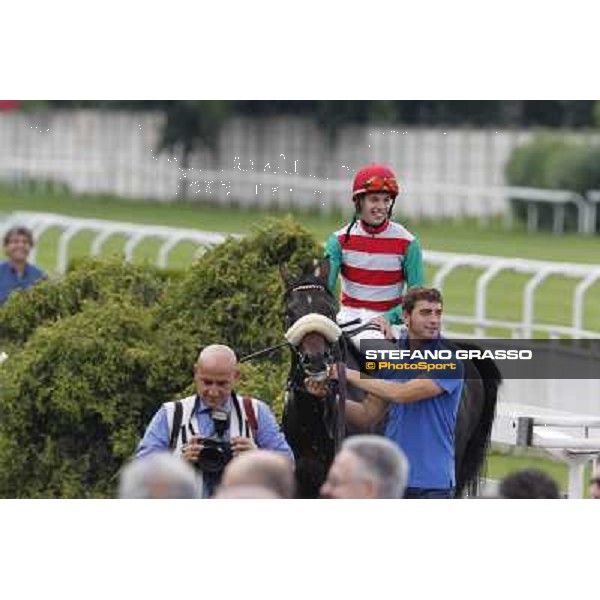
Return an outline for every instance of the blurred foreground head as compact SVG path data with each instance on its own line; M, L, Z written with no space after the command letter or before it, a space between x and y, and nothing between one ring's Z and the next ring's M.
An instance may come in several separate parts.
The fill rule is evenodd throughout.
M269 489L276 497L286 499L293 498L295 493L294 469L290 460L281 454L273 451L256 449L242 453L232 460L225 469L221 483L221 490L225 490L229 487L238 486L258 486Z
M321 495L326 498L337 499L395 499L403 497L408 479L408 462L404 454L394 442L377 435L356 435L345 440L331 467L327 479L321 489Z
M501 481L499 491L500 498L507 499L560 499L560 491L556 482L550 477L541 471L534 469L525 469L511 474L507 476Z
M198 497L196 486L196 479L194 469L187 463L180 458L168 452L153 453L133 461L122 470L120 477L119 498L124 499L193 499Z
M230 485L225 487L221 486L215 495L213 499L268 499L272 500L277 499L281 499L281 497L271 490L266 487L257 485Z

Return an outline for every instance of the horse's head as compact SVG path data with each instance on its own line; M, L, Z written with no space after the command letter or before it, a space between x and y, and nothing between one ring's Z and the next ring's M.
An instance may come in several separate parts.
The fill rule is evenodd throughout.
M295 349L301 367L305 374L315 378L326 377L328 365L335 361L334 347L339 336L335 323L336 307L335 298L327 287L328 261L323 263L315 267L314 271L294 280L290 278L284 266L280 271L286 289L284 299L284 316L285 328L288 332L296 324L300 325L292 334L292 339L287 338Z

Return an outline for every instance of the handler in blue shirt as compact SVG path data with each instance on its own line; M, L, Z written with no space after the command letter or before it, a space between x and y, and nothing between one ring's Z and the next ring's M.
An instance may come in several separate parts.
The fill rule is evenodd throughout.
M182 416L179 427L174 435L170 424L174 422L174 403L164 403L152 419L136 451L136 457L141 457L153 452L170 450L195 466L203 448L203 441L216 433L217 417L227 415L228 423L223 438L230 442L233 455L258 447L283 453L293 462L293 454L268 406L260 400L240 397L232 389L240 374L236 356L232 349L224 345L211 345L202 351L194 368L194 377L197 393L182 400ZM205 475L201 484L203 497L211 496L220 476Z
M42 270L26 262L34 243L32 232L27 227L13 227L5 234L3 242L4 250L8 260L0 264L0 306L4 303L11 292L28 288L38 281L46 278L46 274Z
M359 427L369 428L382 420L387 413L387 421L384 435L397 443L407 456L409 463L409 480L405 498L453 498L455 488L454 439L457 412L463 386L464 366L454 358L450 361L428 360L429 364L448 362L455 364L455 370L437 370L427 373L416 370L388 370L387 375L395 381L367 378L356 371L347 369L348 382L368 392L364 402L347 401L347 418L353 424ZM403 317L407 330L400 342L399 349L422 350L446 349L440 336L442 313L442 298L440 292L434 288L412 287L405 296ZM380 377L387 373L379 371Z

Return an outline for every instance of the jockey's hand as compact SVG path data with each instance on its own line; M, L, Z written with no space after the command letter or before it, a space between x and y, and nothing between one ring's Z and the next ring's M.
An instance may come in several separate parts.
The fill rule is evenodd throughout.
M202 451L201 436L193 435L190 440L188 444L183 445L182 450L182 458L187 461L191 463L195 463L198 459L201 449Z
M386 339L395 339L392 330L391 325L388 321L384 316L379 316L370 320L369 323L373 323L378 325L383 333Z
M238 456L242 452L254 449L256 449L256 445L254 443L251 439L246 437L239 436L237 437L231 437L231 445L232 451L234 456Z
M328 381L317 381L307 376L304 381L305 389L311 394L320 398L324 398L328 395L329 391Z

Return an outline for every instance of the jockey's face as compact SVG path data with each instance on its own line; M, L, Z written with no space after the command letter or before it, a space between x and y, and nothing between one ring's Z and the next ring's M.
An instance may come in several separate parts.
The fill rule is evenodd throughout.
M209 408L214 409L222 407L227 401L230 396L235 384L239 378L239 370L236 364L226 357L218 356L212 356L206 359L202 359L194 366L194 375L197 391Z
M437 338L440 334L442 319L442 304L438 302L433 302L426 300L418 300L411 313L404 311L404 322L408 329L408 332L411 339L421 339L428 340Z
M19 263L25 263L28 257L31 249L31 245L27 236L19 233L13 233L4 248L6 255L10 262Z
M361 466L360 461L353 453L343 449L336 457L330 469L327 479L321 488L320 494L323 498L334 499L366 499L377 498L378 485L374 481L360 477Z
M365 194L360 203L360 219L370 225L379 226L387 219L392 200L390 194L386 192L373 192Z

